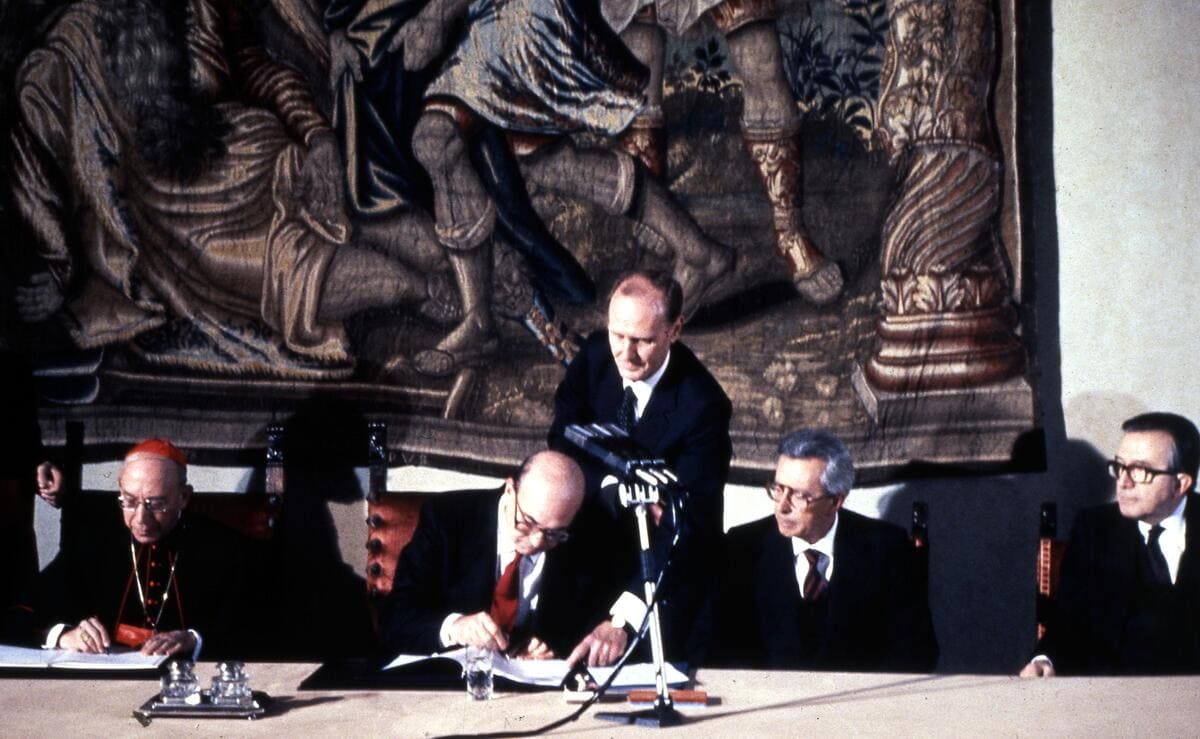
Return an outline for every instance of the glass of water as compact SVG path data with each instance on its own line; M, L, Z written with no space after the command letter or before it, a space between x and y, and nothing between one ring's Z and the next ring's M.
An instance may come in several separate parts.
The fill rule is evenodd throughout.
M467 646L464 670L467 692L472 700L490 700L493 692L493 650L486 648Z

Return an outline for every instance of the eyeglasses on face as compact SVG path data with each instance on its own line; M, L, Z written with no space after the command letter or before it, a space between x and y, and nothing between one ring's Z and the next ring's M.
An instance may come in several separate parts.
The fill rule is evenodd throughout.
M765 489L768 496L773 502L780 502L785 496L792 507L813 507L824 501L832 499L837 496L825 495L812 496L801 494L799 491L777 482L773 482L765 484Z
M1163 470L1150 468L1143 465L1133 464L1128 465L1115 460L1110 460L1107 464L1108 473L1114 479L1119 480L1123 474L1127 474L1132 481L1137 484L1145 484L1151 482L1156 476L1174 474L1173 470Z
M551 528L542 526L534 519L521 510L515 487L513 491L514 511L514 526L519 533L526 536L530 536L537 532L541 533L545 541L554 544L560 544L570 539L570 531L564 528Z
M157 497L141 499L133 497L120 496L117 500L118 505L122 510L130 512L135 512L139 506L144 506L147 511L153 514L164 512L170 508L170 503L167 498Z

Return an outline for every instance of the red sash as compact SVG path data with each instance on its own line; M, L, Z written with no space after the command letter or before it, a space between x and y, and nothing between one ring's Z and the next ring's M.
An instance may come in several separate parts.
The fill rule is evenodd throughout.
M118 623L114 635L114 640L118 643L136 649L140 648L154 633L152 629L130 625L125 623Z

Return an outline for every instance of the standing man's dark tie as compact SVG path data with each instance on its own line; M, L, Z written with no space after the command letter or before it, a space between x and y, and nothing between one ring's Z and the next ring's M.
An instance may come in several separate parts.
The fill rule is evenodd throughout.
M802 596L805 601L811 601L821 597L827 585L827 581L818 566L822 555L816 550L811 548L804 551L804 555L809 563L809 569L803 584Z
M1169 569L1159 543L1159 539L1164 530L1161 525L1154 525L1150 531L1147 543L1147 549L1152 577L1155 583L1161 585L1171 585Z
M633 430L636 423L636 397L632 387L625 387L622 402L618 414L618 424L627 434L632 436Z

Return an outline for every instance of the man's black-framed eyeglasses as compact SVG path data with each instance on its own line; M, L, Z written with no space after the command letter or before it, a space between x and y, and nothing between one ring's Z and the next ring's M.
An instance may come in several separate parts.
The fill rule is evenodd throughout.
M787 486L773 481L764 485L768 497L773 501L778 502L785 496L792 507L801 507L810 508L825 500L829 500L837 497L829 495L808 496L802 494L798 491Z
M1125 464L1116 460L1110 460L1107 464L1107 471L1111 478L1119 480L1122 474L1126 473L1135 484L1145 484L1150 482L1157 476L1175 474L1174 470L1163 470L1150 468L1143 465L1133 464Z
M518 532L528 537L536 532L541 533L545 541L555 544L560 544L567 541L570 537L569 529L562 528L551 528L542 526L534 519L521 510L515 487L513 491L514 511L514 526Z

